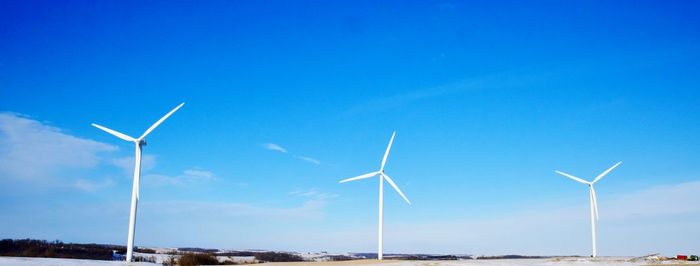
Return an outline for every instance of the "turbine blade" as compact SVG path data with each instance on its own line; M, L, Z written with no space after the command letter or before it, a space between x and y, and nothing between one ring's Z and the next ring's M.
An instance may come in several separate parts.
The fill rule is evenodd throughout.
M383 173L380 173L381 176L386 179L389 184L399 193L408 204L412 204L411 203L398 187L391 178L387 175Z
M595 183L609 173L623 162L621 161L619 162L608 169L596 177L593 182L590 183Z
M394 131L391 138L387 148L384 155L381 166L380 170L381 172L384 168L389 152L391 147L394 140L395 135L395 131Z
M183 102L168 113L151 126L139 139L140 140L144 138L159 125L176 111L184 105L184 102Z
M586 184L590 184L590 183L582 179L569 174L558 171L554 171L559 174L570 178L581 183Z
M369 173L354 177L346 179L339 181L339 183L343 183L353 181L367 178L372 177L378 174L380 172L371 172L373 173Z
M136 141L136 139L124 134L97 124L92 123L94 124L90 124L95 127L113 135L121 139L132 142Z
M598 220L599 220L599 216L597 202L597 196L594 188L591 186L590 188L591 196L593 204L593 206L595 214L595 219Z

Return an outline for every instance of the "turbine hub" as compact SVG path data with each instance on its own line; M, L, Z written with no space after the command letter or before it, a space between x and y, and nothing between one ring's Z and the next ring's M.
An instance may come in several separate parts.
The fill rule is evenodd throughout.
M142 146L146 146L147 144L146 140L144 139L143 139L139 141L139 145Z

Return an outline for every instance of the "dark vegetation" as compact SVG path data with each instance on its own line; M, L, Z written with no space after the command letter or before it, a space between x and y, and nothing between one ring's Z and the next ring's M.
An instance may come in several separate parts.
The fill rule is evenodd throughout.
M123 256L126 252L126 246L99 244L83 244L65 243L57 240L52 242L43 240L21 239L16 240L10 239L0 240L0 256L19 257L36 257L81 259L104 260L114 260L113 251ZM218 253L219 249L185 248L180 248L176 251L171 252L172 258L163 263L166 265L178 266L201 265L230 265L237 264L232 261L219 262L216 256L250 256L261 262L282 262L303 261L302 257L292 254L280 252L260 252L246 251L226 252ZM135 256L133 260L143 262L155 262L155 257L151 256ZM150 254L156 254L156 250L145 248L140 248L136 247L135 252ZM350 257L338 256L338 260L352 259Z
M195 253L215 253L220 251L217 249L212 249L196 248L186 247L184 248L178 248L178 251L184 252Z
M297 255L281 252L267 252L245 251L232 251L230 252L220 252L215 254L218 256L227 256L254 257L258 260L262 262L288 262L303 261L303 258ZM340 258L337 260L344 260L339 257L348 257L346 256L334 256Z
M113 251L119 254L124 254L126 250L125 246L98 244L83 244L65 243L57 240L52 242L43 240L21 239L16 240L10 239L0 240L0 256L25 257L37 257L83 259L104 260L113 260ZM216 256L247 257L253 257L259 262L294 262L303 261L302 257L294 254L282 252L248 251L239 251L221 252L217 249L189 248L180 248L167 254L174 255L163 265L179 265L183 266L198 265L232 265L237 263L231 261L219 262ZM386 259L425 260L447 260L472 259L468 256L411 254L386 254ZM376 258L376 253L357 253L350 256L338 255L332 255L326 256L332 261L342 261L363 258ZM493 259L533 259L550 258L545 256L503 255L505 256L480 256L476 258L484 260ZM135 252L150 254L156 254L156 250L136 247ZM155 262L155 257L151 256L142 257L137 255L134 260L139 261Z
M218 261L217 256L242 256L255 257L256 260L260 262L290 262L303 261L303 258L297 255L281 252L263 252L241 251L237 251L233 252L224 252L218 253L214 252L189 252L179 253L179 258L173 257L163 264L167 266L183 266L206 265L234 265L238 263L229 260L221 262ZM179 252L184 249L178 249ZM204 250L206 249L196 249L199 250ZM211 250L205 250L208 251L213 251Z
M156 258L153 256L146 257L138 256L134 256L133 260L136 262L145 262L156 263Z
M331 261L347 261L357 259L349 256L341 255L330 255L332 256L328 256Z
M186 253L181 255L177 262L177 266L187 266L208 265L219 265L217 258L213 254L209 253Z
M144 248L135 247L134 250L134 252L144 253L151 254L156 254L156 251L152 249Z
M356 257L366 259L376 259L378 258L377 253L355 253L351 255L354 255ZM390 254L385 254L385 256L388 255Z
M126 246L102 244L85 244L65 243L58 240L50 242L43 240L21 239L14 240L12 239L4 239L0 241L0 256L17 257L36 257L55 258L78 259L103 260L114 260L113 251L123 256L126 252ZM156 262L155 257L151 256L147 257L135 256L134 260L138 262ZM136 252L155 254L155 250L142 248L135 248Z
M23 257L39 257L62 258L81 259L108 260L112 260L112 250L116 250L124 253L127 249L123 246L95 244L80 244L64 243L58 240L51 242L40 240L23 239L21 240L5 239L0 241L0 256Z
M460 259L456 256L452 255L426 255L416 254L414 255L408 255L392 256L387 259L391 259L410 260L456 260Z
M297 255L287 253L277 252L260 252L258 253L254 253L255 258L260 261L267 262L290 262L303 261L303 258Z
M219 256L254 256L259 252L245 251L233 251L231 252L222 252L216 254Z
M501 256L480 256L476 258L479 259L485 259L483 260L490 259L538 259L549 258L551 257L543 256L533 256L513 255L503 255Z

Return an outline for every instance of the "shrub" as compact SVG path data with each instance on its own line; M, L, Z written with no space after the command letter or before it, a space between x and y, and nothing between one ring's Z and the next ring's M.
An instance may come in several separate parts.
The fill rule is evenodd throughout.
M353 260L353 258L349 256L341 255L335 255L333 256L329 256L329 259L332 261L346 261Z
M133 261L136 262L147 262L154 263L156 262L156 258L153 256L146 256L148 257L140 256L134 256Z
M146 248L135 247L134 250L134 252L136 252L150 254L155 254L156 252L156 251L152 249Z
M209 253L184 253L178 260L177 265L182 266L187 266L208 265L219 265L217 258L213 255Z
M297 255L287 253L269 252L264 252L262 253L255 253L255 258L258 260L268 262L290 262L303 261L303 258Z
M177 261L175 257L176 256L168 256L168 258L162 262L162 265L165 266L175 266L177 265Z

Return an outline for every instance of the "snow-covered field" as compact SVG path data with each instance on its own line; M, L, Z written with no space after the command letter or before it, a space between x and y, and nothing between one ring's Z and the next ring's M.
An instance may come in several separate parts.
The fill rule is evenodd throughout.
M331 262L308 262L286 263L267 263L264 265L275 266L340 266L344 265L361 266L475 266L549 266L566 265L579 266L606 265L621 266L654 265L700 265L698 262L675 261L658 261L618 257L608 257L604 258L598 258L594 260L586 258L561 258L539 259L519 259L497 260L471 260L449 261L400 261L388 260L381 262L374 260L362 260ZM112 261L83 260L71 259L37 258L6 257L0 257L0 266L114 266L120 266L125 264L124 262ZM140 266L152 266L161 264L145 263L132 263L129 265Z
M358 266L555 266L559 265L576 266L610 265L615 266L631 266L654 265L700 265L698 262L658 261L618 257L607 257L594 259L584 258L560 258L538 259L508 259L486 260L469 260L447 261L396 261L388 260L380 262L373 260L363 260L332 262L309 262L287 263L267 263L272 266L339 266L345 265Z

